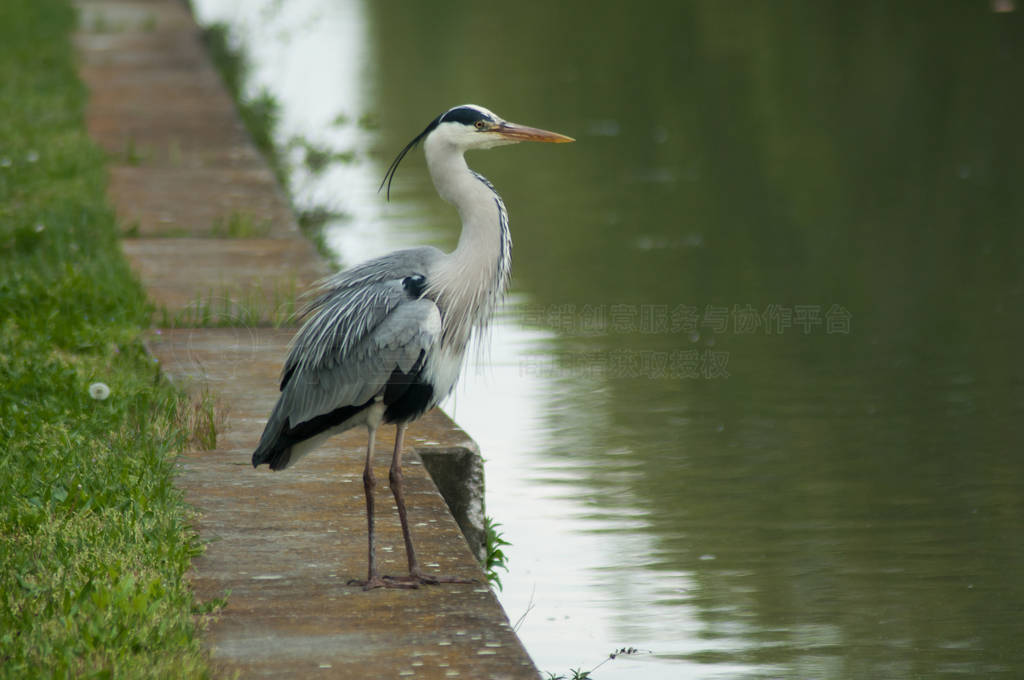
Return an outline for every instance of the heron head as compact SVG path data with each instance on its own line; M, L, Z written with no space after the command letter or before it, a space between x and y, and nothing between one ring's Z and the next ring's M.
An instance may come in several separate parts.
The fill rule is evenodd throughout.
M422 140L429 138L443 144L447 144L462 152L474 149L487 149L527 141L557 143L574 142L573 138L556 133L506 121L493 112L481 106L466 104L451 108L436 118L400 152L389 168L380 187L387 185L389 193L391 179L404 156Z
M467 104L452 108L437 119L435 128L427 134L439 137L463 150L484 149L526 141L561 143L575 141L571 137L548 131L521 125L507 121L491 111L481 106Z

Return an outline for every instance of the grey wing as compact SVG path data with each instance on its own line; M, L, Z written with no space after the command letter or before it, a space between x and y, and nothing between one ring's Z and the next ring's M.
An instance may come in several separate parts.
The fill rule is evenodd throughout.
M286 364L279 406L291 427L347 406L361 406L382 393L395 370L408 374L434 345L441 333L441 315L435 303L427 298L409 299L398 280L346 292L332 305L325 305L303 326L293 346Z
M289 466L292 446L337 427L342 427L371 400L383 393L396 369L407 373L437 344L441 329L441 315L434 301L411 294L403 284L423 280L423 274L441 254L434 248L404 250L354 267L322 281L316 298L305 311L307 319L295 337L282 372L281 394L271 414L252 458L253 466L268 462L273 470Z

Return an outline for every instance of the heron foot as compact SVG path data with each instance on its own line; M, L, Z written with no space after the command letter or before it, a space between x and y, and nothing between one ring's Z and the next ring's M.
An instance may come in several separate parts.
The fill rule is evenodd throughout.
M419 587L419 583L415 582L397 582L387 576L374 576L366 580L352 579L347 582L347 585L352 585L361 586L364 591L367 591L378 588L390 588L415 589Z
M469 579L445 575L429 574L418 568L414 568L408 576L389 576L385 575L383 579L390 582L398 584L410 584L404 587L417 587L421 584L428 585L437 585L441 583L456 583L467 584L478 583L477 579Z

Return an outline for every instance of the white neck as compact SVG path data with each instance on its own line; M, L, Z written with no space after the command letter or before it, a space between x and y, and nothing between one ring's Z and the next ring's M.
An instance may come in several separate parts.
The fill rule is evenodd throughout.
M435 290L453 340L461 343L467 340L471 331L487 324L507 285L511 246L505 209L500 198L487 181L468 168L462 150L447 140L431 135L425 141L424 148L429 172L439 195L457 208L463 226L457 246L435 274L435 281L429 286Z

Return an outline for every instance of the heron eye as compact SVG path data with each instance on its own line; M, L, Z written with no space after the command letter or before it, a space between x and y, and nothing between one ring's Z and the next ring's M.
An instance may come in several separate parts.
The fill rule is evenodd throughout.
M475 126L478 130L482 130L485 126L485 124L483 120L478 120L475 122Z

